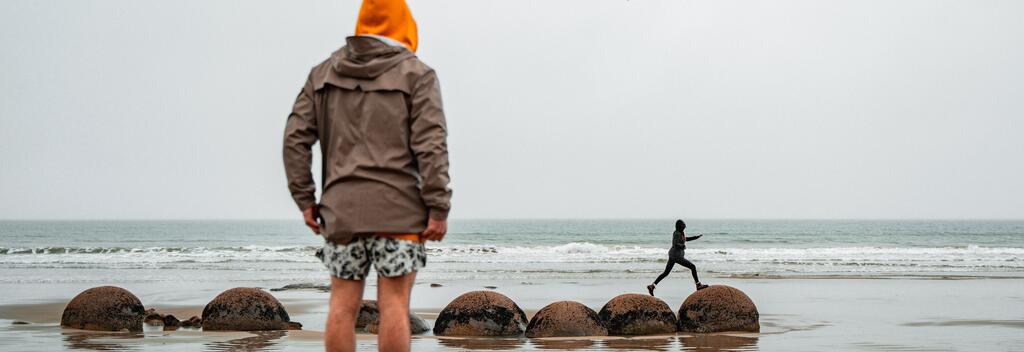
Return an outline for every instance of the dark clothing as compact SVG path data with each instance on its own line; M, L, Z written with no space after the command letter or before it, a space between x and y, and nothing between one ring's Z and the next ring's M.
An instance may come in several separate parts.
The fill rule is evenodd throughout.
M697 236L685 237L685 234L681 231L676 230L673 234L672 240L673 248L684 249L686 248L685 242L695 240L700 238L700 235Z
M686 237L684 232L678 230L673 233L672 242L673 244L668 253L669 260L663 273L658 276L654 283L656 285L670 273L674 265L678 264L690 269L692 275L695 282L699 282L698 276L695 265L686 259L684 257L686 247L684 242L696 240L701 237L700 235L696 236Z
M284 140L284 162L290 190L298 208L305 210L316 204L323 222L324 237L333 242L346 244L358 233L419 233L425 229L428 219L445 220L450 207L449 168L446 140L447 132L437 75L404 46L392 46L376 38L357 36L347 38L347 44L322 63L313 68L288 118ZM320 143L322 162L322 196L317 205L311 168L313 143Z

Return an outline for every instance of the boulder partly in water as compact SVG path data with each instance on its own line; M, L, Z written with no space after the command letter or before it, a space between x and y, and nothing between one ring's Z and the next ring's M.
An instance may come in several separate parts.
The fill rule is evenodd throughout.
M598 336L608 336L608 330L604 325L596 312L581 303L573 301L560 301L549 304L537 312L530 321L526 329L526 336L531 338L544 337Z
M208 303L202 313L202 325L204 330L259 331L296 329L297 324L292 324L289 317L282 304L272 295L257 288L234 288L223 292Z
M729 331L735 331L758 332L760 328L759 323L759 314L756 307L750 298L743 292L733 287L722 285L713 285L689 295L679 308L678 326L681 331L703 333Z
M363 300L361 303L355 326L358 329L364 329L372 323L379 321L379 309L376 300Z
M499 293L491 291L472 291L458 297L447 305L439 314L433 329L434 334L440 336L518 336L524 332L527 324L526 315L516 303L507 297Z
M674 313L667 303L653 296L632 293L620 295L610 300L600 311L598 315L604 323L611 335L647 335L672 333L676 331L676 318Z
M409 317L409 325L411 334L420 334L430 330L429 324L425 320L414 313L410 312ZM366 326L366 331L373 334L378 334L380 321L378 320L372 322Z
M68 304L62 314L61 325L66 327L78 329L104 331L142 331L146 312L140 300L132 293L122 288L111 286L102 286L85 290L73 298Z
M373 300L362 300L355 327L364 331L375 334L379 333L380 313L377 301ZM429 325L426 321L414 313L410 312L409 321L410 319L410 330L412 334L419 334L430 330Z

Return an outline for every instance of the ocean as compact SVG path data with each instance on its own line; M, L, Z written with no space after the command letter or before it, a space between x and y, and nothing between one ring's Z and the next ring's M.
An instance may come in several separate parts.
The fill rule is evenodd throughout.
M638 338L588 337L572 340L512 339L446 339L427 333L413 338L413 351L442 351L476 349L544 350L569 348L584 350L808 351L948 350L1011 351L1024 349L1024 295L1024 221L796 220L688 220L688 235L706 234L688 245L686 256L697 265L703 283L736 287L746 293L759 308L760 333L682 334ZM39 351L92 349L136 351L205 350L322 351L329 293L316 290L274 290L293 283L327 284L327 272L312 254L322 242L297 220L253 221L0 221L0 350ZM443 307L467 291L490 290L509 296L529 314L557 300L575 300L597 311L614 296L626 293L647 294L645 287L664 267L675 220L452 220L446 241L429 243L428 267L418 272L410 306L431 325ZM209 300L230 287L260 287L268 290L286 306L292 320L303 323L303 331L222 334L192 330L164 331L158 326L147 326L142 333L97 333L60 328L59 317L66 303L80 291L100 285L116 285L134 292L147 307L186 317L200 314ZM659 285L655 295L675 310L695 289L686 269L678 268ZM357 341L360 350L376 350L375 336L362 334ZM363 298L374 299L377 285L371 275Z
M312 254L323 241L309 232L298 220L248 220L240 221L1 221L0 231L0 283L110 283L171 281L222 282L311 282L325 280L325 270ZM705 234L701 239L688 243L687 257L697 265L701 275L716 277L768 277L833 276L841 277L924 276L1024 277L1024 221L820 220L689 220L687 235ZM429 243L428 267L419 273L419 280L464 280L615 279L652 278L663 270L674 220L452 220L446 241ZM673 275L686 275L685 269L677 267Z

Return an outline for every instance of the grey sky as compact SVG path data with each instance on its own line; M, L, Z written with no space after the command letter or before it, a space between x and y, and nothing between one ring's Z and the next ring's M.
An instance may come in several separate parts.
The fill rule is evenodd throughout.
M410 0L420 28L420 57L440 73L449 124L455 218L654 218L1023 218L1024 204L1024 1L695 1L611 0L548 1ZM299 215L286 191L280 148L285 119L308 70L337 48L353 28L359 1L7 1L0 2L0 218L291 218Z

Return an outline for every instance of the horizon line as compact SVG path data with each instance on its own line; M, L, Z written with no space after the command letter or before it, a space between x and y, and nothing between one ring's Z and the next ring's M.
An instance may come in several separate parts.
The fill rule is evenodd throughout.
M892 217L811 218L753 217L693 217L687 219L698 220L723 221L1024 221L1024 218L1004 218L994 217L990 218L976 217L954 218L922 218L908 217L904 218ZM182 221L292 221L301 222L301 219L291 218L123 218L119 219L109 218L0 218L0 221L53 221L57 222L90 221L128 222L133 221L169 221L173 222ZM476 217L472 218L448 218L452 221L497 221L520 220L549 221L585 220L592 221L650 221L655 220L678 219L678 217L637 217L633 218L597 217L523 217L519 218L507 217Z

